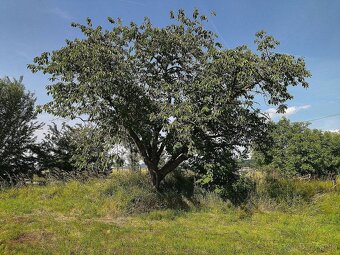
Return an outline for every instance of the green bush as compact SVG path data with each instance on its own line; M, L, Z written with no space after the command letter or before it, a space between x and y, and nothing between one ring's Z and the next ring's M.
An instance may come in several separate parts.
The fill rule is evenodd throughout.
M226 198L230 200L233 204L238 205L242 204L249 200L249 199L251 195L254 191L256 187L256 183L251 179L249 177L243 176L239 176L239 177L231 186L231 187L228 186L223 189L221 194L223 198Z

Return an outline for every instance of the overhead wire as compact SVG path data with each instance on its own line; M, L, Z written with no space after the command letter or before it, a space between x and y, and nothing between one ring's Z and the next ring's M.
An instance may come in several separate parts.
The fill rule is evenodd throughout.
M338 114L327 115L322 117L317 118L304 121L305 122L310 122L319 120L332 117L339 116L340 114L340 113L336 113Z

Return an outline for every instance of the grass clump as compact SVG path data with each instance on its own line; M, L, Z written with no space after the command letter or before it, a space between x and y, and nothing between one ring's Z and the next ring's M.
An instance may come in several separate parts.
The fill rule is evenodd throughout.
M102 194L104 197L113 199L117 205L117 209L122 213L129 214L144 213L156 210L170 209L177 210L188 210L192 207L194 207L196 202L193 197L193 183L186 183L192 187L171 185L175 182L176 176L169 176L164 185L163 192L157 192L151 184L147 175L142 173L135 173L127 171L123 173L114 173L111 180L107 183L106 187L102 190Z

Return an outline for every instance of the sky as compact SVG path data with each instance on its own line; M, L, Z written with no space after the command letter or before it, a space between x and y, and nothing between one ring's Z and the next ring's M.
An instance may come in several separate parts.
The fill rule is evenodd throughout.
M8 76L17 78L23 75L26 88L35 93L38 105L48 102L51 98L47 96L45 86L50 83L48 77L40 73L34 74L27 68L27 64L33 63L33 58L46 51L58 50L65 45L65 39L72 39L81 36L77 29L70 27L71 22L85 23L87 16L91 18L94 24L109 28L108 16L115 18L120 17L125 22L133 21L140 24L147 15L155 26L164 26L169 24L169 11L183 9L189 13L195 8L206 14L214 10L218 16L209 18L207 27L217 33L225 48L232 48L244 44L255 50L254 41L256 31L263 30L280 41L278 52L304 57L307 68L313 76L308 79L311 88L305 89L296 86L290 90L294 96L293 100L288 101L288 109L285 116L294 121L311 121L311 127L326 130L340 130L340 0L309 0L261 1L245 0L231 1L213 0L207 1L181 0L166 1L158 0L84 0L80 1L72 0L0 0L0 77ZM275 107L261 104L261 108L269 114L274 121L283 116L275 113ZM45 114L41 114L38 119L45 122L58 119Z

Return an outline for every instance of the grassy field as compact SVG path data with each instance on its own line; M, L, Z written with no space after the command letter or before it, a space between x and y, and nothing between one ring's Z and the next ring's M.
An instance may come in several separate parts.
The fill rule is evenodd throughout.
M33 186L0 191L0 254L340 254L340 195L338 191L330 191L331 182L300 182L295 185L300 190L294 194L287 192L281 198L288 197L292 203L281 201L272 194L270 200L259 197L241 208L222 201L214 194L196 193L190 196L180 195L174 191L164 195L155 193L148 184L144 176L123 176L117 173L109 180L94 180L84 183L75 181L64 184L52 184L45 186ZM289 187L284 182L281 187Z

